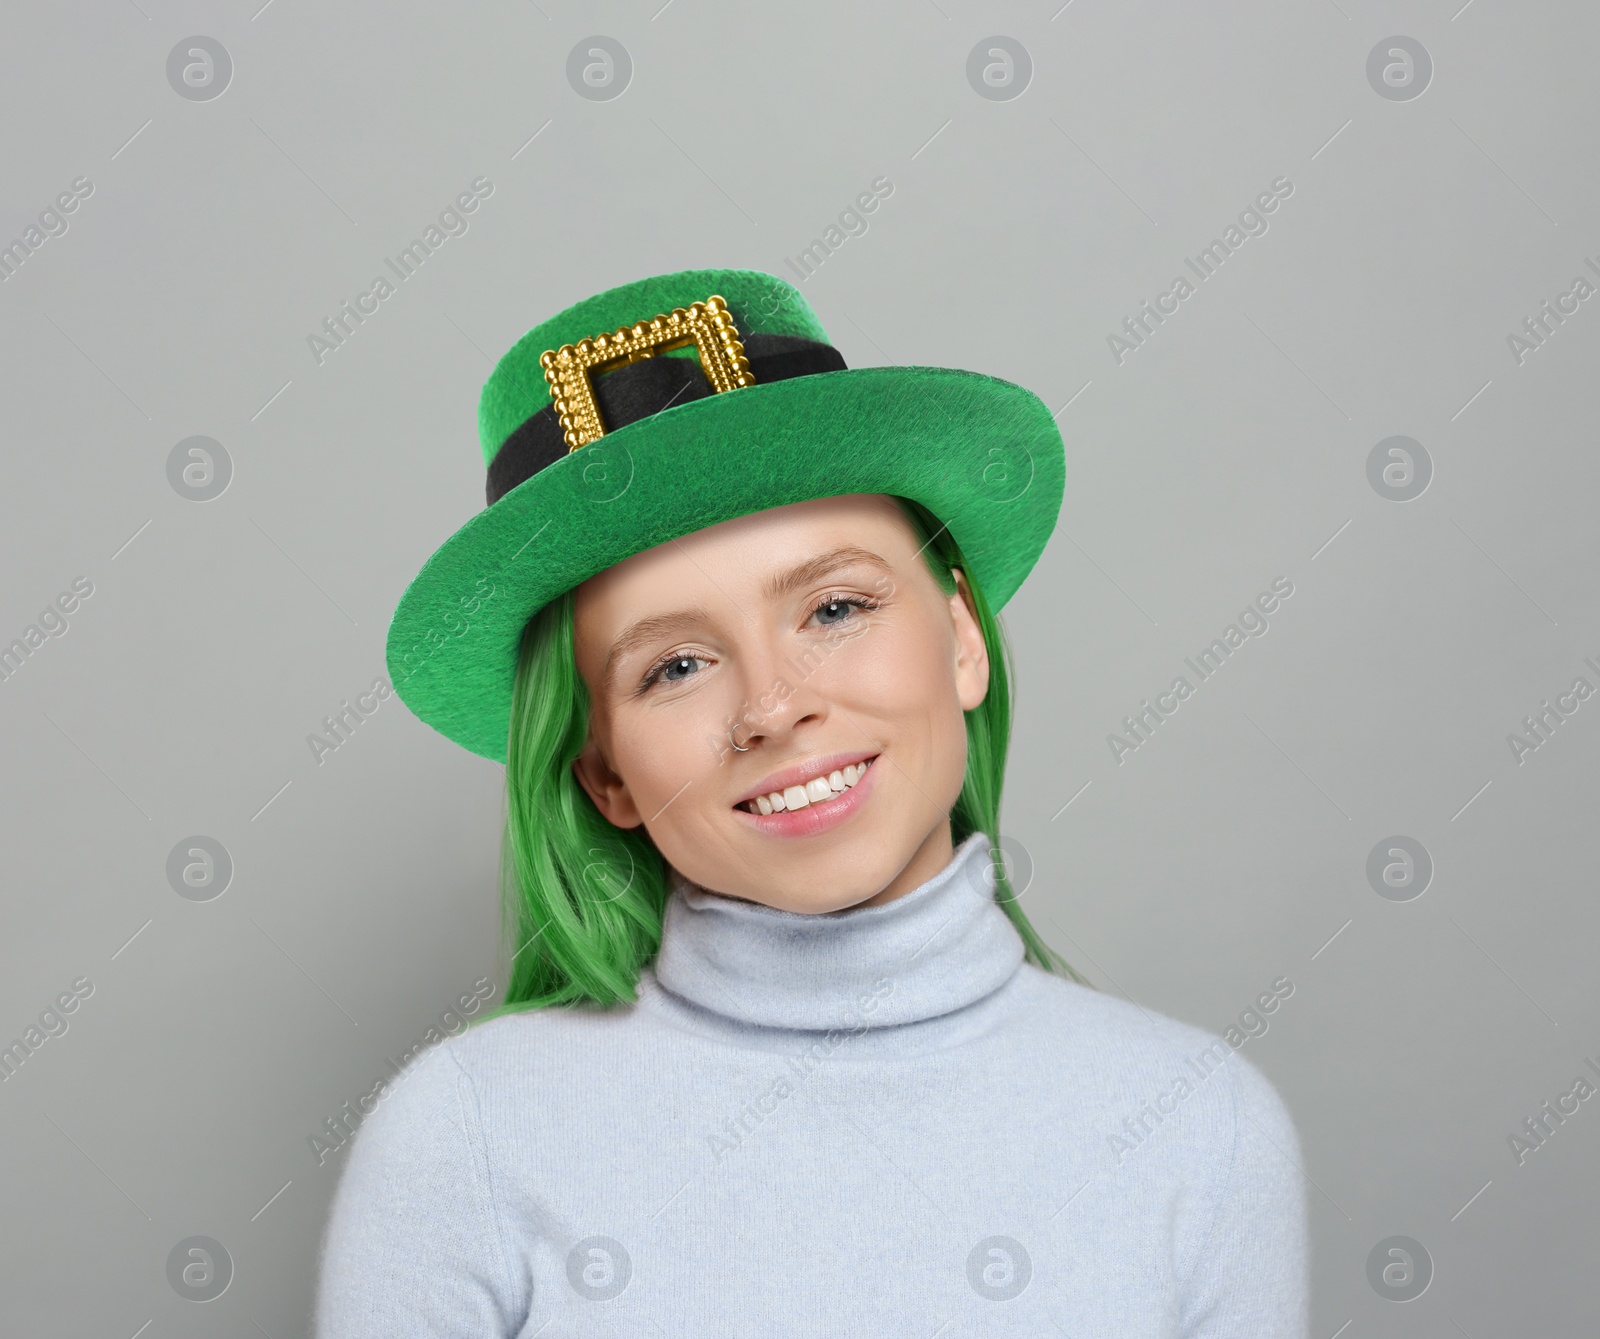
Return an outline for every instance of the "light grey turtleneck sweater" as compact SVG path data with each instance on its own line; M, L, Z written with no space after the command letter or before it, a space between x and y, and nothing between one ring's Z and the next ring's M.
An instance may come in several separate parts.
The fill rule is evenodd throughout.
M1296 1130L1273 1087L1221 1038L1034 968L994 895L986 837L975 833L935 878L888 904L819 915L780 911L676 883L667 905L660 952L629 1006L536 1011L494 1019L443 1042L411 1063L354 1136L326 1230L316 1308L318 1339L650 1336L665 1339L1066 1334L1076 1339L1303 1339L1307 1326L1305 1203Z

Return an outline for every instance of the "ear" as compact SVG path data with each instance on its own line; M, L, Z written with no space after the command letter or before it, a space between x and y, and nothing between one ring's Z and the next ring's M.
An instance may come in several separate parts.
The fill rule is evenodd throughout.
M572 765L574 775L601 815L614 826L625 829L636 828L643 823L642 817L625 783L606 761L592 735Z
M986 695L989 679L989 659L982 632L970 603L971 595L963 570L953 568L952 572L957 584L957 592L948 600L957 646L955 667L958 698L963 710L973 710L982 703Z

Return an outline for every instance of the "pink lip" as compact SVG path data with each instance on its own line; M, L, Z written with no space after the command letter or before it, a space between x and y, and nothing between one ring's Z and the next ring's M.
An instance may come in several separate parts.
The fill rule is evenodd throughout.
M800 762L768 776L752 788L731 802L736 806L773 792L781 792L794 785L800 785L816 777L824 777L847 766L860 764L877 755L878 749L820 756Z
M873 786L878 768L875 762L854 786L828 800L813 803L800 810L777 812L770 815L752 814L736 807L733 811L739 819L754 825L756 831L769 835L784 837L807 837L828 830L845 821L863 805Z

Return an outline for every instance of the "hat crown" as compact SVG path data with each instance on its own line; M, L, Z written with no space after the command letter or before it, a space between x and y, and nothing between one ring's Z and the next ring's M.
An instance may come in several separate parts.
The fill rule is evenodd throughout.
M485 464L490 464L508 437L531 416L551 403L539 358L544 352L702 302L715 293L723 298L741 336L756 333L792 335L831 345L831 340L806 299L787 281L760 271L732 269L698 269L650 277L612 288L577 302L532 328L502 357L484 385L479 405L480 443ZM692 347L660 355L695 357Z

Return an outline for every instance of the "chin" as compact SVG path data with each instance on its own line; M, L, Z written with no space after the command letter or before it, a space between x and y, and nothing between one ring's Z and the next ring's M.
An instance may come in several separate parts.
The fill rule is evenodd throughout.
M669 858L669 864L689 881L708 891L776 909L805 914L820 914L849 909L877 895L909 860L914 844L896 864L878 833L852 840L802 856L799 851L730 851L712 867L707 866L705 847L698 848L682 861Z
M911 858L917 848L917 842L887 842L876 832L840 845L805 862L796 862L774 870L762 896L751 898L780 909L819 914L849 909L874 897L890 883Z
M805 894L797 891L793 900L787 900L783 902L769 901L767 905L804 914L822 915L850 909L870 899L880 888L873 888L847 894L832 895L825 897Z

